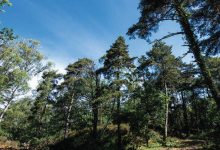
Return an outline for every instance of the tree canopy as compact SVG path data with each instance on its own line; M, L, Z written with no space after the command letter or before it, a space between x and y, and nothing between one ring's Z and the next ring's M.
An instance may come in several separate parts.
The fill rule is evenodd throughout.
M131 49L123 36L118 36L98 62L90 58L80 58L72 62L65 67L65 72L59 73L40 51L40 42L30 39L24 39L14 34L13 29L5 28L0 29L0 149L67 150L104 150L113 150L170 149L174 148L187 149L220 149L220 115L219 111L220 105L220 60L219 56L220 36L219 24L220 20L220 2L213 0L140 0L139 6L140 16L139 21L129 29L127 34L132 38L138 37L152 44L143 55L134 58L130 53ZM184 43L190 48L188 52L193 54L195 60L185 62L182 58L173 54L174 49L172 45L168 45L162 40L176 35L182 35ZM180 31L165 36L152 42L151 38L161 25L161 22L174 21L180 25ZM0 0L0 11L12 3L7 0ZM37 77L39 78L36 88L31 88L32 80Z

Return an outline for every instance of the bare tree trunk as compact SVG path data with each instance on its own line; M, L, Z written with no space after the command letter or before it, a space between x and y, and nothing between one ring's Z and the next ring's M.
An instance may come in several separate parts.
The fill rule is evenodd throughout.
M9 100L7 104L1 113L0 118L0 122L2 122L5 114L9 107L12 101L11 99L10 102Z
M166 97L165 110L165 118L164 131L164 135L163 139L164 143L164 146L166 146L167 137L168 133L167 135L168 131L168 121L169 117L168 119L169 109L169 105L168 92L167 85L165 82L165 93Z
M18 87L15 87L15 88L12 92L7 104L3 110L0 115L0 124L2 122L5 114L12 102L14 98L15 92L16 92Z
M72 94L71 100L69 105L68 108L66 116L65 126L64 133L64 138L66 139L68 137L68 133L69 129L70 119L72 108L72 107L74 100L74 94Z
M201 49L200 49L198 41L195 35L189 22L187 14L183 8L182 8L177 0L174 0L174 3L176 11L179 17L179 22L185 34L186 39L189 45L189 47L193 54L203 76L207 85L209 88L211 92L213 97L215 100L217 104L219 109L220 109L220 94L218 89L214 83L209 70L206 64L203 56L201 53Z

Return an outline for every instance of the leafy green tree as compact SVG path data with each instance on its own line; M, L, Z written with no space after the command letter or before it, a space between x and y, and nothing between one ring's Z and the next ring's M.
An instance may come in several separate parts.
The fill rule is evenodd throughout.
M106 55L104 57L104 65L102 69L105 78L107 79L112 90L116 92L117 94L114 99L114 101L117 101L117 106L116 110L117 118L117 122L118 130L117 128L118 134L118 149L122 149L121 140L120 126L121 122L120 116L121 114L121 101L124 95L123 94L123 88L124 90L127 83L127 77L129 73L129 70L134 67L133 60L134 59L130 57L128 53L128 47L125 43L125 42L124 38L120 36L112 45L110 49L108 50Z
M218 89L214 83L204 57L202 54L203 49L210 51L217 49L218 51L219 43L219 33L218 29L219 21L219 14L215 14L211 13L211 16L208 15L210 11L214 11L218 9L213 10L214 7L208 7L211 6L210 1L202 1L204 0L199 1L191 0L193 1L183 0L182 1L176 0L169 1L163 0L164 1L157 0L153 1L149 0L141 0L139 6L141 16L139 19L138 23L135 24L129 29L128 33L132 38L136 35L141 38L145 39L149 41L149 37L151 36L153 32L157 31L159 24L164 21L173 21L178 22L181 27L181 32L172 33L162 38L163 39L176 35L185 35L185 39L190 49L190 52L192 52L204 78L206 83L210 90L214 99L220 108L220 93ZM203 40L201 42L196 35L199 34ZM200 15L196 15L204 11L206 14ZM205 42L203 38L206 38ZM216 19L209 19L214 18Z
M148 147L149 145L149 141L151 137L151 129L158 128L163 128L164 112L164 101L162 96L161 98L161 93L156 87L153 81L149 80L144 82L140 86L136 88L133 94L133 98L134 98L136 102L134 106L135 116L135 118L131 117L130 123L130 127L132 132L135 136L139 136L144 138L146 141ZM132 113L132 108L128 108L131 109L130 111Z
M96 71L95 67L95 63L91 60L87 58L82 58L84 59L79 59L78 61L71 65L69 65L67 69L68 71L67 75L70 76L75 76L76 78L76 80L82 80L81 85L77 85L80 86L81 86L80 91L77 91L81 93L81 99L82 97L86 99L88 103L88 107L92 109L93 117L92 122L93 130L93 134L95 138L97 135L98 116L98 111L99 103L98 98L99 98L101 94L100 84L100 76L98 71Z
M30 113L30 109L32 105L32 99L28 97L24 98L21 99L21 100L13 102L8 110L5 115L5 119L2 121L1 125L1 129L5 131L6 135L2 135L0 136L5 136L9 138L10 139L17 140L21 142L29 142L31 136L30 134L30 130L29 125L30 127L30 122L28 121L28 117Z
M177 83L180 76L180 72L179 68L180 62L176 59L174 55L172 55L172 50L171 52L172 47L165 45L165 43L160 42L156 42L153 46L152 50L151 50L147 53L147 57L143 56L141 61L142 63L139 68L141 69L142 68L143 69L147 67L149 72L150 76L152 76L155 81L155 86L156 86L164 92L165 96L164 95L165 103L165 117L164 130L165 128L164 135L164 142L166 145L166 141L168 129L168 124L169 106L171 93L173 88ZM146 58L145 59L145 60L142 59Z
M45 65L41 62L44 60L44 56L38 52L38 48L39 44L37 41L29 40L25 41L13 42L9 45L5 47L1 50L0 57L0 76L4 78L0 81L4 83L2 83L0 93L2 101L5 106L1 111L0 116L0 122L3 120L5 113L8 109L13 100L15 100L17 97L22 95L28 92L29 89L28 82L34 74L35 75L36 75L41 72L49 66L50 64Z
M51 121L54 116L53 112L54 102L53 97L54 99L54 91L57 86L58 80L61 75L56 73L56 71L45 71L42 76L42 80L43 79L39 84L37 90L37 96L30 111L31 111L31 114L29 116L29 121L31 125L30 124L32 132L33 130L32 138L40 138L38 139L45 137L50 134L51 130L52 130L53 126L51 126Z
M14 40L15 37L12 30L7 28L3 28L0 32L0 50L1 54L3 52L3 48L4 48L13 40ZM2 74L1 72L0 77L0 91L4 89L4 87L5 89L8 81L8 77L7 74ZM0 67L0 71L2 72L4 68L3 68L2 64ZM2 94L1 96L0 94L0 99L3 100Z
M67 71L66 75L64 75L64 82L61 84L60 89L59 99L57 105L63 113L65 115L60 117L64 118L64 138L67 138L69 130L73 124L75 129L78 127L82 128L86 126L87 126L88 122L85 122L85 119L90 119L91 117L90 112L86 109L90 108L93 112L94 121L93 119L94 126L94 130L97 130L97 117L97 107L95 103L94 105L94 101L96 96L96 81L95 66L93 61L89 59L85 58L81 59L80 59L74 63L69 65L66 69Z
M210 142L219 149L220 121L220 116L217 105L220 109L220 61L219 57L212 57L220 52L220 32L219 28L220 20L220 1L214 0L140 0L139 8L141 15L138 22L129 29L128 34L131 38L137 36L150 42L150 37L159 27L162 21L173 21L178 23L181 27L179 32L169 34L154 42L152 49L138 59L136 69L134 63L134 59L129 56L128 48L123 37L119 36L101 59L103 63L103 67L97 69L94 61L84 57L67 66L65 74L59 74L50 68L51 63L45 65L45 57L39 53L39 42L32 40L26 40L22 41L15 36L12 29L4 28L0 30L0 142L5 137L9 140L18 141L32 149L115 149L134 149L144 143L148 145L154 140L156 134L156 142L161 143L163 133L163 144L168 146L167 141L167 136L187 137L188 135L197 136L204 139L206 144ZM160 41L176 35L182 35L185 43L189 48L189 52L193 54L197 63L183 63L180 57L176 58L172 53L172 47ZM26 95L30 91L29 82L31 78L39 74L43 76L38 85L36 91L30 98ZM0 14L7 5L11 5L10 0L0 0Z
M97 136L97 132L98 128L97 130L99 119L99 112L100 102L101 104L100 100L100 96L101 97L103 93L100 93L104 90L103 89L100 79L101 80L100 74L98 70L96 70L95 73L95 78L93 75L93 80L95 80L95 92L94 94L94 90L93 92L94 88L92 88L93 90L91 91L93 91L91 97L92 95L92 100L91 102L93 114L93 135L95 139Z
M182 114L183 117L179 117L179 120L174 116L172 118L177 124L178 120L180 122L181 118L183 123L180 125L179 125L181 129L186 135L187 137L189 134L189 118L188 113L189 105L191 102L191 90L194 90L194 88L193 88L196 83L197 78L194 77L197 76L200 78L200 76L199 72L197 68L195 68L195 65L191 63L190 64L182 63L181 66L181 76L179 80L179 82L177 86L176 99L181 101L182 105L183 106L179 107L180 105L179 101L177 101L175 102L173 115L177 115L178 115L178 111L182 112L183 116ZM177 126L174 122L173 125L177 127L178 125ZM178 97L180 98L177 98Z

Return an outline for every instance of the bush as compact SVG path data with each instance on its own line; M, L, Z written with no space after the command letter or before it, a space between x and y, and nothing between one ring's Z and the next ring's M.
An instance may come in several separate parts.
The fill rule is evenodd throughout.
M149 135L150 139L149 144L153 144L157 143L161 144L163 141L162 136L157 132L153 130L150 130Z

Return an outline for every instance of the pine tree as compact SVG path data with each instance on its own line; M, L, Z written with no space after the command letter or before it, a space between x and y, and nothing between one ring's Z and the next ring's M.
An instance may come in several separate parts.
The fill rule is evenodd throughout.
M68 65L66 69L68 71L67 72L64 76L64 80L62 84L60 85L57 104L57 109L59 117L63 120L64 134L64 138L67 138L70 128L74 128L77 129L77 126L81 128L87 124L89 124L89 122L84 122L85 118L83 117L91 116L90 112L86 109L90 107L93 113L93 130L95 135L97 131L97 118L98 114L97 113L98 105L95 100L96 100L96 84L99 84L95 81L99 79L96 78L95 68L95 65L93 61L87 58L82 58L72 64ZM75 125L75 127L72 126ZM62 113L59 112L61 111Z
M199 1L194 0L190 1L186 0L178 1L180 0L173 0L169 1L165 0L141 0L139 6L141 16L139 19L138 23L134 24L129 30L127 34L134 38L136 34L139 38L147 39L145 40L149 41L149 37L158 29L160 23L167 20L172 21L178 22L181 27L181 32L172 33L162 38L161 40L172 36L179 35L184 35L188 46L193 54L196 61L199 67L207 85L211 92L215 100L220 109L220 93L216 85L215 85L209 70L206 63L204 56L202 54L202 50L213 51L218 51L219 43L219 32L218 28L219 22L219 13L211 13L211 17L209 12L215 12L217 11L216 7L208 7L212 4L208 1L199 0ZM197 33L201 36L202 41L198 40ZM205 12L205 15L200 15L201 13Z
M133 59L132 57L131 59L128 53L128 47L125 43L125 42L124 38L120 36L112 45L110 49L106 52L106 54L104 58L104 65L102 69L104 75L107 80L108 78L109 84L109 85L111 88L112 89L118 93L116 97L114 98L114 102L116 99L117 105L116 111L117 115L117 124L118 128L117 129L118 145L118 149L121 150L122 148L120 128L121 121L120 117L121 111L121 100L123 96L123 85L126 85L126 74L129 73L129 69L134 68Z
M52 112L53 108L54 101L53 100L53 91L56 87L57 85L58 79L61 75L56 73L55 71L47 71L43 73L42 78L43 79L38 86L37 91L37 96L35 100L31 109L31 115L29 116L29 120L31 123L31 127L33 130L35 134L32 134L37 138L41 138L45 136L48 132L47 129L51 128L50 127L51 120L53 116Z
M171 92L173 88L178 82L178 80L180 76L180 71L179 69L180 63L178 59L177 60L173 54L172 56L172 50L171 52L172 47L165 45L165 43L161 42L156 42L153 46L152 51L151 49L148 53L147 51L147 57L143 56L141 61L142 63L139 68L141 69L142 68L143 69L147 67L149 71L148 74L154 78L151 79L155 80L155 86L162 90L165 95L164 97L165 101L165 111L164 136L164 143L166 146L166 141L168 129L168 124L169 106L171 94Z

